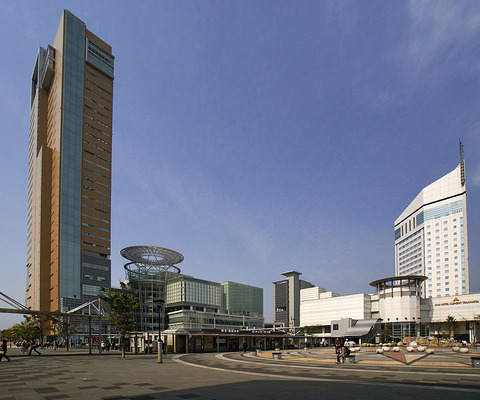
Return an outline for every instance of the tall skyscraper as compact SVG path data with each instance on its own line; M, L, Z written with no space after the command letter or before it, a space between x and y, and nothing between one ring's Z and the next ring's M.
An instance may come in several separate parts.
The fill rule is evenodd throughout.
M110 287L111 275L110 255L112 127L114 60L110 46L86 29L86 24L64 9L53 44L39 49L32 77L28 177L28 219L26 299L27 306L36 310L67 310L93 298L102 286Z
M423 291L423 297L434 297L460 295L469 293L468 239L465 175L465 165L462 146L460 142L461 152L461 161L456 169L423 189L395 221L395 276L412 275L424 275L428 277L424 284Z

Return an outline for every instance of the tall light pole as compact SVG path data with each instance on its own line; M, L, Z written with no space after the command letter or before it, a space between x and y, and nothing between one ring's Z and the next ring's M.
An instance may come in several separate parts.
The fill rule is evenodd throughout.
M162 298L154 298L153 301L155 305L156 303L158 314L158 328L159 332L158 341L158 348L157 363L163 363L162 354L163 351L161 337L161 309L164 304L165 304L165 300Z
M58 322L56 319L53 319L52 321L54 333L54 350L58 349L57 348L56 337L56 326Z

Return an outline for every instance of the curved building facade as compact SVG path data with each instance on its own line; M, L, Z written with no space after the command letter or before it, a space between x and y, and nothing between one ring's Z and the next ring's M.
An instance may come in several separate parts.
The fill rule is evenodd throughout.
M387 322L394 321L404 321L413 322L418 321L421 317L421 298L422 284L428 277L422 276L409 275L411 276L385 278L370 283L370 285L376 288L376 292L373 296L378 302L378 315L375 316Z
M420 275L427 277L422 289L422 296L426 298L433 297L456 296L469 293L468 239L466 193L464 159L454 170L423 189L400 215L395 222L395 276Z

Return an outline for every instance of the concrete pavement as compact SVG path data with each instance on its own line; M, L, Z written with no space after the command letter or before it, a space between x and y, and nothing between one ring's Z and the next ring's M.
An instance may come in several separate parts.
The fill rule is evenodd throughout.
M286 360L271 360L266 353L264 358L253 356L249 353L167 355L163 364L157 364L155 355L128 355L123 361L118 353L88 355L86 351L43 350L41 356L21 356L20 350L8 349L13 361L0 363L0 400L11 399L179 399L319 399L385 399L394 400L419 396L423 399L476 399L480 397L480 370L467 365L451 367L439 365L449 354L439 355L437 359L433 358L430 362L438 361L437 366L404 365L384 365L381 361L389 361L386 357L366 352L362 357L370 362L353 365L337 365L330 362L334 355L330 348L319 352L298 350L289 352Z

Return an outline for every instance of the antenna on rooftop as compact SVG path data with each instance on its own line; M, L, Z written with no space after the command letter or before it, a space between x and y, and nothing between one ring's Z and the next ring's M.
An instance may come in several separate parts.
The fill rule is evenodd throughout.
M465 163L464 154L463 143L462 143L460 138L459 137L459 141L460 161L460 167L461 183L462 187L465 186Z

